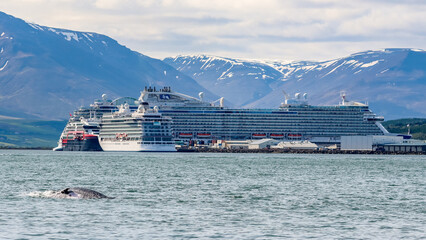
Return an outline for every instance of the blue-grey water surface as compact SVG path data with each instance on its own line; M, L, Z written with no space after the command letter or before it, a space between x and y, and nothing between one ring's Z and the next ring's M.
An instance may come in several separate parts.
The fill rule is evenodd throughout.
M0 150L0 239L175 239L192 238L253 239L310 238L335 239L426 239L426 156L418 156L264 154L168 153L54 152L50 151ZM87 187L116 199L63 199L50 196L49 192L73 186Z

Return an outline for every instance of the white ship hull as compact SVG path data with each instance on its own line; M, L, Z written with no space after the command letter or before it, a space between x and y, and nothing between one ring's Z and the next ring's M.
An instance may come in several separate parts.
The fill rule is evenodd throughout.
M175 152L176 150L175 145L173 144L141 144L136 141L100 141L101 148L105 151L122 151L143 152Z

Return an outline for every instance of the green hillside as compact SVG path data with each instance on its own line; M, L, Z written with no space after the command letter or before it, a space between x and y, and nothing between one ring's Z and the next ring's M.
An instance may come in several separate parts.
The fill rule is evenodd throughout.
M34 120L12 119L0 119L0 147L9 147L13 148L18 147L29 147L33 148L42 147L55 147L62 131L66 124L66 121L46 121Z
M407 134L408 130L407 126L409 123L410 127L410 134L414 137L412 138L417 139L426 140L426 119L418 118L411 118L407 119L403 119L393 120L383 122L383 125L389 132L394 133L398 133Z

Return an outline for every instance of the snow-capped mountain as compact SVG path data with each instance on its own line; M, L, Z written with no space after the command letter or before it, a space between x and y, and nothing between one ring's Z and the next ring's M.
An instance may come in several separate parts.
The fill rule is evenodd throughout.
M180 56L173 58L167 58L163 61L173 66L178 70L186 74L196 80L199 84L220 96L224 96L234 107L243 106L263 97L273 91L273 82L283 77L281 73L271 66L254 62L245 61L241 60L200 55L201 56Z
M309 62L305 61L288 63L251 61L207 56L182 56L167 58L163 61L195 79L201 85L209 89L217 95L222 96L239 106L251 108L276 108L284 99L282 89L289 93L306 92L309 96L309 102L313 105L325 105L338 103L341 91L345 91L350 99L368 103L375 112L385 116L388 120L403 117L426 117L426 99L423 95L426 91L426 52L421 50L407 49L384 49L386 50L360 52L347 57L321 62Z
M217 99L213 94L201 86L191 78L158 59L154 59L131 50L104 35L93 33L87 33L41 26L36 24L29 23L0 12L0 115L19 116L30 118L63 119L68 117L68 113L80 106L88 104L105 93L111 98L122 96L138 97L144 86L171 86L174 90L195 96L201 91L205 92L206 98Z

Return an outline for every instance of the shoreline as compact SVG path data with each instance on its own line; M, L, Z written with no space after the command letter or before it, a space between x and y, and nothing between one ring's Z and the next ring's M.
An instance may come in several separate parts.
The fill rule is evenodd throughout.
M298 149L225 149L203 148L194 148L190 149L180 149L176 152L182 152L189 153L187 152L202 153L256 153L287 154L350 154L373 155L426 155L426 152L395 152L375 151L353 150L320 150ZM0 150L51 150L54 148L42 147L0 147Z
M48 147L0 147L0 150L51 150L54 148L52 147L53 148Z
M196 149L181 149L177 152L188 152L211 153L279 153L302 154L354 154L375 155L426 155L426 152L394 152L376 151L354 150L321 150L299 149L225 149L203 148Z

